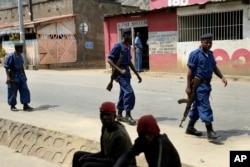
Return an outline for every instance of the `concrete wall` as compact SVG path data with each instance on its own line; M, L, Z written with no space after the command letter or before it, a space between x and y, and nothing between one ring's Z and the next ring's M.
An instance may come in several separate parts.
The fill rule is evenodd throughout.
M133 1L129 0L117 0L115 1L120 2L124 5L135 6L142 8L141 9L149 10L150 8L149 1L151 0L131 0Z
M177 61L176 57L176 53L177 31L177 22L176 11L174 10L160 10L162 11L154 12L149 14L148 28L149 32L149 48L150 54L149 58L150 70L153 71L167 71L169 72L175 70ZM156 38L152 41L150 33L156 34L155 33L158 35L152 35Z
M42 18L56 16L62 15L71 14L73 13L72 0L59 0L61 1L55 0L51 0L53 1L46 1L39 3L35 3L32 5L33 13L33 17L34 19L38 18ZM0 24L15 22L18 22L19 20L18 9L17 7L13 7L5 10L0 10ZM26 20L30 20L29 9L30 8L26 5L24 5L23 8L23 17L24 21Z
M78 29L80 23L84 22L88 24L89 30L87 34L82 37L78 30L76 35L78 52L77 53L78 57L77 58L77 66L81 67L82 66L89 68L105 68L104 43L104 36L103 25L104 15L108 15L115 14L124 13L140 9L138 8L122 6L121 7L120 3L110 2L105 2L99 3L98 1L90 0L74 0L73 12L78 14L76 18L76 28ZM85 47L87 41L93 43L93 48L89 49Z
M69 14L73 14L73 0L62 0L58 1L59 0L55 1L51 1L35 4L32 6L33 10L33 15L34 19L37 18L43 18L55 16L65 15Z

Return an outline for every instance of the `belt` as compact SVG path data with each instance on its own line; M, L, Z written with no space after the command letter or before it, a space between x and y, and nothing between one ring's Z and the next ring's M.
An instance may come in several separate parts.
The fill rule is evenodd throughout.
M23 73L23 70L19 69L21 70L15 69L11 71L14 73Z
M206 80L201 79L200 82L202 84L206 84L206 85L210 84L211 80L212 79Z
M16 70L15 68L14 72L24 72L21 70Z

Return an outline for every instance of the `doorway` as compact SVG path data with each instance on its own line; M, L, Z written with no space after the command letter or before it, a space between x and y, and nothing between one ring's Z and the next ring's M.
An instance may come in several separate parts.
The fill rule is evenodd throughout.
M140 32L141 36L140 38L143 46L142 55L142 70L144 71L148 71L149 69L149 47L147 43L148 37L148 27L135 27L134 30L134 36L135 34L134 39L135 39L137 31L138 32Z

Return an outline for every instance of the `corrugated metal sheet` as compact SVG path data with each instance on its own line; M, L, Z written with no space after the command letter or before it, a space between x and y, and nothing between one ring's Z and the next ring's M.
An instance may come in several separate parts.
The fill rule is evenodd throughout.
M44 22L48 22L57 20L62 19L73 17L77 16L75 15L77 14L70 14L68 15L63 15L50 17L44 18L35 19L32 21L24 21L24 24L25 28L28 27L34 27L34 25L40 23ZM20 31L16 32L19 28L19 22L11 22L13 23L8 23L0 24L0 30L1 34L5 32L7 33L5 34L9 34L9 32L18 33L20 33L18 32Z
M20 33L20 29L18 28L19 29L15 28L7 28L3 29L0 29L0 36L5 34L9 34Z
M37 33L40 34L75 34L75 26L74 26L75 24L73 19L64 19L63 22L59 22L56 24L52 24L48 25L45 27L37 29Z

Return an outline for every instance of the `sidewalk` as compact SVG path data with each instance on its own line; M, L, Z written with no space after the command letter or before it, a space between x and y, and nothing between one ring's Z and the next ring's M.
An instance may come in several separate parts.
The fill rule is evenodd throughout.
M59 166L70 167L69 163L58 165L62 162L70 162L74 151L81 149L88 150L94 149L99 150L99 145L98 145L101 129L101 123L98 116L96 117L84 117L77 114L72 114L61 111L52 110L48 107L40 108L36 108L35 112L23 112L25 111L14 112L10 111L9 107L2 99L0 102L0 117L2 120L0 121L1 129L0 139L2 140L16 132L17 136L24 132L23 138L28 142L23 144L21 149L19 143L14 138L13 141L17 143L15 146L22 151L25 155L15 153L10 150L0 147L3 152L1 156L0 164L9 164L2 167L12 167L17 166L17 161L20 167L28 166L39 167L45 167L55 165L55 167ZM239 135L231 136L225 132L221 132L223 136L221 140L213 143L208 141L205 136L199 138L199 137L190 136L185 134L185 128L180 128L177 126L167 126L158 122L162 133L167 133L170 139L176 147L179 153L184 167L229 167L229 150L250 150L250 140L249 133L244 133ZM34 150L32 144L38 145L41 141L39 136L48 135L42 140L48 145L51 152L47 152L43 159L53 156L52 151L52 146L57 146L59 151L54 158L58 162L51 164L49 161L47 165L42 158L30 157L25 156L29 155L30 151ZM137 137L136 128L137 127L124 124L130 135L133 141ZM161 73L142 73L142 75L153 75L157 77L165 77L166 75L169 77L183 77L183 74L177 75L172 75ZM143 155L140 155L137 159L139 167L145 167L147 166ZM60 155L65 153L62 151L66 151L65 159L61 159ZM80 143L85 142L84 147L78 147L79 141ZM30 162L27 166L25 162L33 161L34 158L34 166ZM245 77L243 81L249 81L249 77ZM62 145L63 141L69 141L66 145ZM69 147L69 149L65 149L61 146ZM9 157L14 158L6 162ZM79 138L89 139L87 140L80 140ZM29 134L34 134L36 138L33 137ZM186 126L187 121L182 125ZM37 149L37 153L42 152ZM26 148L28 147L32 148L29 150ZM26 125L30 125L30 127L26 127ZM249 132L248 128L245 132ZM9 121L7 124L5 120ZM7 133L1 133L5 131Z
M184 130L186 129L181 129L178 127L165 127L160 125L161 131L167 133L169 137L174 144L178 150L184 167L192 166L197 167L212 167L216 166L221 167L229 167L229 150L250 150L249 139L249 135L246 134L241 136L233 137L221 142L215 143L208 142L205 137L200 138L191 136L185 135ZM16 112L12 112L5 106L1 105L0 109L0 115L2 115L2 118L14 121L20 122L42 128L56 131L75 136L82 137L99 142L101 124L100 123L99 118L82 118L77 115L70 114L58 111L56 112L50 112L49 110L41 112L36 112L36 111L27 113L22 111ZM125 125L128 131L131 136L132 140L137 137L136 131L136 127L127 125ZM145 167L146 165L142 154L138 159L138 163L140 167ZM20 161L17 158L16 161ZM25 158L22 160L26 161ZM14 163L16 162L12 161Z
M60 166L42 159L36 157L30 156L26 156L16 151L5 146L0 146L0 157L1 157L0 161L1 167L60 167Z

